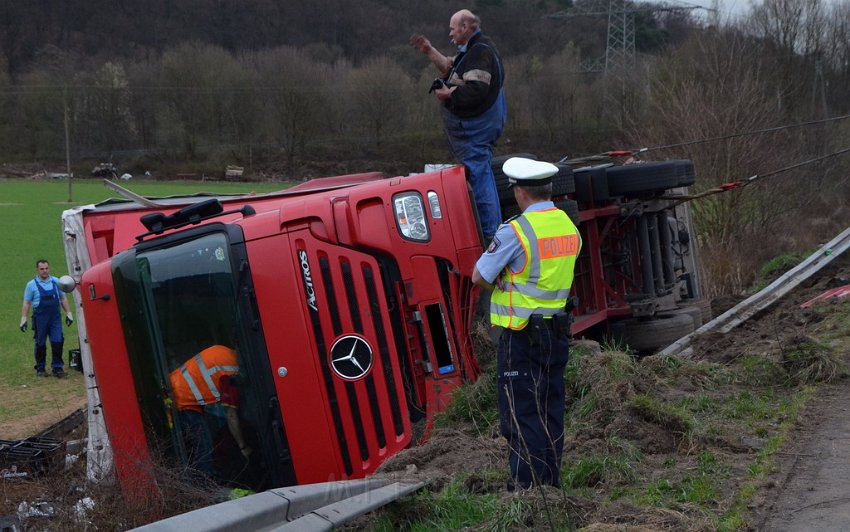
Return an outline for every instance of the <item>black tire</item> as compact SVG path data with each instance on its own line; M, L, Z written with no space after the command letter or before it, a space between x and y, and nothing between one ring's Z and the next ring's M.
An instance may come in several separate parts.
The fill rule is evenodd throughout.
M492 158L491 167L494 175L501 206L506 207L515 204L513 193L510 189L508 179L505 175L502 169L504 162L513 157L520 157L537 160L537 157L531 154L523 153L516 153ZM560 169L554 177L552 182L553 186L552 196L555 197L565 196L574 192L576 187L572 168L568 165L559 163L555 165Z
M697 298L695 299L686 299L680 302L680 305L687 306L693 306L699 308L701 312L702 323L704 324L709 322L713 317L711 306L711 301L705 298Z
M514 153L491 158L491 166L494 176L501 206L503 211L511 205L516 205L513 193L509 188L509 184L508 179L505 175L502 168L503 164L509 159L513 157L519 157L537 160L537 156L527 153ZM503 213L506 219L508 216Z
M575 199L582 204L588 204L596 202L602 202L610 198L606 171L606 167L599 166L580 169L573 172L575 187Z
M695 184L696 179L693 162L689 160L676 160L678 161L671 161L677 163L678 167L678 173L679 177L677 186L681 187L685 187Z
M563 200L555 202L555 206L560 209L567 213L574 225L578 227L580 223L579 208L578 203L573 200Z
M627 195L659 192L679 186L684 179L679 174L684 171L678 161L663 161L610 167L606 169L609 191L610 195Z
M495 156L491 159L491 166L494 172L502 173L502 167L505 162L509 159L515 157L528 158L526 159L538 160L537 156L529 153L512 153L503 155Z
M557 174L553 177L552 198L574 193L576 189L576 185L572 168L565 164L557 163L556 165L559 169Z
M703 325L702 309L696 306L685 306L669 311L660 312L659 315L663 317L667 317L684 314L690 316L694 322L694 331ZM690 300L686 300L684 304Z
M630 349L639 352L654 352L666 347L682 337L694 331L694 321L687 313L668 317L659 317L649 320L631 319L625 320L625 339Z
M556 207L567 213L573 223L577 226L579 225L579 210L578 203L573 200L561 200L554 202ZM521 213L519 206L515 204L503 208L503 216L506 220Z

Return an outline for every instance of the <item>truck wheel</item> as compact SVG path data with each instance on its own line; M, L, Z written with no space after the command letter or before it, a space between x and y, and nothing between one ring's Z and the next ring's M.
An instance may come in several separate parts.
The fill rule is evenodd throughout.
M678 187L686 187L694 184L696 179L693 162L689 160L677 160L676 162L678 166Z
M576 192L576 185L572 168L566 164L558 163L556 165L559 169L558 173L553 178L552 185L552 197L564 196Z
M597 166L577 170L573 172L575 184L575 197L578 202L584 204L588 204L594 202L601 202L610 199L606 167Z
M693 321L695 330L702 326L703 322L702 313L702 309L696 306L685 306L669 311L660 312L659 315L663 317L668 317L678 315L687 315L691 317ZM689 302L687 299L685 302Z
M704 298L699 298L695 299L687 299L680 302L689 306L693 306L699 308L701 312L702 323L704 324L709 322L713 317L711 306L711 300Z
M681 161L663 161L610 167L606 169L608 180L609 193L613 195L626 195L642 193L658 192L677 187L686 181L686 170ZM691 175L693 174L691 164Z
M579 207L577 202L573 200L562 200L555 202L555 206L560 209L567 213L574 225L578 226L580 222L579 217Z
M520 157L537 160L537 156L527 153L516 153L491 158L491 166L494 176L501 205L504 210L511 205L515 205L513 193L509 188L508 178L505 175L502 169L503 164L509 159L513 157Z
M625 320L625 340L630 349L640 352L653 352L668 346L680 338L694 331L694 321L687 313L668 317L660 317L649 320L631 319Z

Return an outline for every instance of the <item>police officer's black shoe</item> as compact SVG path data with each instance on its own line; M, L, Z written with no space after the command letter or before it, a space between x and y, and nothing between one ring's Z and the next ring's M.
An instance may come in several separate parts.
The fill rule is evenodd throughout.
M47 377L47 373L43 370L39 370L38 372L37 370L37 377L43 377L41 378Z
M67 376L69 374L62 369L58 369L53 371L53 376L57 378L63 378Z

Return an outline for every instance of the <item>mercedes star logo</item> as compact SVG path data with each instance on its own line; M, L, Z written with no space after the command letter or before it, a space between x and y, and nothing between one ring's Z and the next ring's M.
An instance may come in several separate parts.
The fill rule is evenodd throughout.
M367 374L371 367L373 360L373 354L370 346L365 339L358 336L350 335L339 338L335 341L330 351L331 359L331 364L335 373L345 380L356 380L361 378Z

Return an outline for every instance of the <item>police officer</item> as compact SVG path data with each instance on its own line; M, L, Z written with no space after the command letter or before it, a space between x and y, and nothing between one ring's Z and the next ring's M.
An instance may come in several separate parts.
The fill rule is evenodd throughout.
M24 333L27 329L27 318L30 308L33 308L32 326L34 331L35 343L34 353L36 374L40 377L46 377L46 338L50 338L52 354L51 366L53 375L60 378L66 376L62 355L64 344L64 338L61 326L60 305L64 310L66 316L65 320L67 327L74 323L66 296L58 287L58 279L50 274L50 268L47 260L39 259L36 264L38 275L33 279L29 281L25 288L21 315L20 330Z
M511 157L502 167L523 213L501 225L489 246L476 263L472 278L475 283L493 291L490 302L490 325L503 328L498 342L497 359L498 400L501 432L509 441L510 489L523 489L542 484L560 486L559 473L564 440L565 372L568 356L569 315L565 310L581 240L576 227L564 211L556 208L551 200L552 178L559 169L550 163Z

